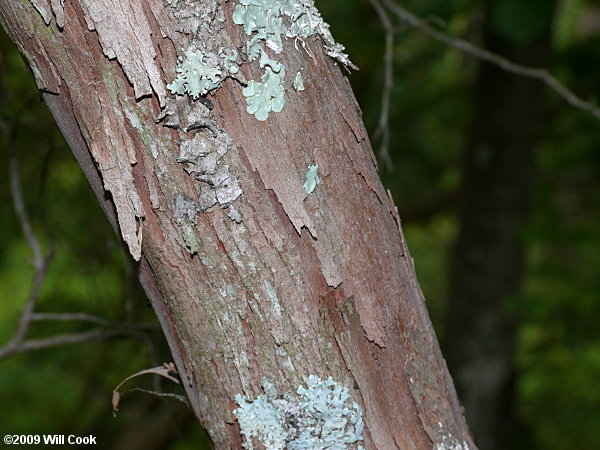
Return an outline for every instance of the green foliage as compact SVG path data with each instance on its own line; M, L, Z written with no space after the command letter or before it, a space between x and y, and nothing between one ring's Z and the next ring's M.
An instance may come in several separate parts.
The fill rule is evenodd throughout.
M578 442L577 448L592 449L600 447L600 437L596 431L600 413L600 397L597 386L600 375L600 343L597 320L600 315L600 265L598 259L600 252L600 214L597 203L600 196L598 144L600 140L600 129L596 121L573 111L566 110L556 118L540 155L541 171L537 194L535 218L527 233L530 250L530 274L525 297L519 300L518 310L525 320L521 329L518 359L520 373L519 394L519 410L523 419L532 429L540 448L571 449L574 442Z
M550 30L553 16L552 9L549 5L553 2L546 0L500 0L492 3L492 23L498 33L506 40L517 45L525 45L530 43L539 38Z

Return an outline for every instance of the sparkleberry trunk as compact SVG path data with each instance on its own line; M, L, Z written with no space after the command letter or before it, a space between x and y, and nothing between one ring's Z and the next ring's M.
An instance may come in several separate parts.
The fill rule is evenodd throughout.
M169 0L0 0L0 20L30 65L43 96L111 222L139 264L140 278L162 325L193 409L217 448L239 448L249 440L270 448L297 447L321 439L347 448L388 449L474 448L438 346L402 235L395 206L378 178L376 164L351 88L331 55L345 61L310 2L290 0L215 1ZM326 408L330 416L318 418L314 408Z

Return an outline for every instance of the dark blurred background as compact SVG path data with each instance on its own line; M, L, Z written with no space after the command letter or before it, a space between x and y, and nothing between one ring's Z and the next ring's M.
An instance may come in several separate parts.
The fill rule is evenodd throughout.
M477 441L482 449L599 449L600 437L600 119L574 108L539 82L503 72L391 19L398 30L393 51L394 71L389 123L392 169L380 162L380 171L397 204L432 320ZM32 283L31 253L13 210L8 177L10 157L18 157L25 200L34 231L46 252L55 246L55 254L39 294L38 312L86 312L116 323L152 323L155 318L136 282L134 272L50 116L17 50L2 32L0 36L0 104L2 124L0 180L0 348L13 336ZM111 393L116 384L134 372L172 360L159 332L148 331L141 336L39 350L0 360L0 434L96 434L102 448L198 448L204 437L191 414L178 401L137 391L124 393L117 416L111 413ZM397 2L426 20L432 26L526 65L547 68L584 99L594 102L600 91L600 1L585 0L406 0ZM362 70L349 74L371 135L378 127L384 73L384 28L367 0L316 1L337 40L345 44L352 59ZM89 330L90 323L43 321L33 323L27 337L37 338ZM128 382L122 390L135 387L181 393L175 385L147 375Z

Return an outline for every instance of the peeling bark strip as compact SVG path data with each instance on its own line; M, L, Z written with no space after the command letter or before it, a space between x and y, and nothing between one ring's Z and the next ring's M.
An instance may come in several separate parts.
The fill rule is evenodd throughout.
M233 412L243 406L252 409L251 399L269 398L269 391L289 393L285 409L270 408L276 416L307 401L297 386L330 386L341 398L349 395L364 419L362 441L347 435L346 448L389 449L473 448L444 362L441 356L401 233L396 210L379 181L371 149L350 87L324 47L322 33L282 41L280 53L264 45L265 65L252 63L247 51L248 34L231 19L238 6L269 5L272 0L216 1L162 0L0 0L0 20L29 62L38 85L104 207L135 259L141 259L141 278L165 332L195 413L218 449L257 445L258 431ZM249 80L261 80L266 66L274 71L274 56L289 74L284 79L285 108L262 121L245 110L251 106L242 92ZM177 79L176 67L192 46L201 67L229 69L212 91L208 82L198 88L198 100L169 93L166 85ZM299 410L295 417L322 427L331 425ZM277 421L290 441L296 438L288 422ZM289 0L288 5L313 6L308 0ZM182 85L183 93L195 80L188 77ZM301 73L302 91L292 75ZM249 441L242 438L241 421ZM346 436L348 428L335 428Z

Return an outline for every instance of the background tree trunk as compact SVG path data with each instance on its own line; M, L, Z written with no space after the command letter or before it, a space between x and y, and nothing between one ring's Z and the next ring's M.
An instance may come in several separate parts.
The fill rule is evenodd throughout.
M460 230L450 263L450 270L447 324L444 351L476 440L482 448L513 448L511 438L523 439L517 432L513 406L514 355L517 320L509 305L510 301L520 294L525 270L525 247L522 236L530 211L533 183L536 171L536 146L543 135L547 112L544 100L545 87L535 80L515 76L489 64L482 64L475 88L476 105L473 118L470 141L466 149L463 163L462 198L459 212ZM549 30L543 30L542 36L524 45L509 41L494 28L492 13L493 2L486 7L483 32L483 47L518 63L544 68L549 64L551 36Z
M157 0L75 0L64 2L40 0L0 0L1 23L29 62L37 84L106 213L139 265L141 281L162 325L194 411L217 448L240 448L242 437L234 414L237 393L251 401L272 382L280 393L295 392L309 374L329 378L349 388L352 398L362 406L365 423L364 444L366 448L473 448L429 319L401 233L396 209L377 177L375 161L349 84L316 39L309 39L305 49L286 40L281 60L292 75L301 69L307 89L300 94L288 88L286 108L262 123L246 112L239 82L228 78L210 98L212 105L210 132L206 123L185 129L201 108L198 102L168 94L165 84L174 79L178 53L188 45L189 36L178 31L172 8ZM180 146L197 139L233 142L224 157L232 177L238 178L244 193L228 208L216 206L187 219L181 210L181 199L196 201L200 185L177 160ZM226 36L241 49L242 30L230 21L235 2L223 2ZM313 194L307 195L302 186L307 166L318 163L321 182ZM159 114L170 109L183 120L180 127L157 124ZM245 63L240 70L248 80L260 75ZM197 9L214 8L215 1L196 2ZM232 221L232 207L242 216Z

